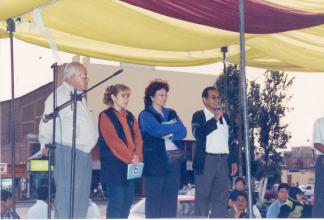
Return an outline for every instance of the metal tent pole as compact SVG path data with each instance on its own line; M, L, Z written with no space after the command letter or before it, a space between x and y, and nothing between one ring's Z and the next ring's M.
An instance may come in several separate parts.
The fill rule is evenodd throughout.
M8 18L10 19L7 19L7 31L9 32L10 44L10 49L11 69L11 95L10 116L10 138L11 146L12 176L12 189L13 209L14 213L16 210L16 196L15 181L16 177L15 170L16 166L15 165L15 154L16 148L15 141L15 105L14 80L15 82L14 75L14 60L13 39L13 32L15 32L15 22L12 18Z
M245 153L246 161L246 175L248 190L248 208L249 218L252 218L252 197L251 184L250 153L249 138L248 134L249 130L247 104L247 87L246 83L245 64L245 40L244 17L244 0L240 0L239 2L240 22L240 78L242 101L243 112L244 132Z

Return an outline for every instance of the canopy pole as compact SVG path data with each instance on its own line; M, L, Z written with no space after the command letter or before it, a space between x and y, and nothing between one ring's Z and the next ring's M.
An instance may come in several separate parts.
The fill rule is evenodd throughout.
M228 94L227 88L228 86L228 82L227 65L227 58L226 54L228 50L227 51L227 46L223 47L221 47L221 51L223 55L223 64L224 80L224 89L223 87L224 100L227 100ZM226 110L228 110L228 105L226 102Z
M9 32L10 44L10 49L11 69L11 95L10 116L10 131L11 151L12 171L12 193L13 207L13 211L16 212L16 196L15 181L16 177L15 170L16 166L15 165L15 153L16 149L15 140L16 142L15 133L15 106L14 79L14 60L13 39L13 32L15 32L15 22L12 18L8 18L10 19L7 19L7 31Z
M249 138L248 134L249 130L247 104L247 87L246 83L245 64L245 40L244 17L244 0L240 0L239 2L240 22L240 78L242 101L243 112L244 132L245 153L246 161L246 174L248 193L248 208L249 218L252 218L252 197L251 184L250 153Z

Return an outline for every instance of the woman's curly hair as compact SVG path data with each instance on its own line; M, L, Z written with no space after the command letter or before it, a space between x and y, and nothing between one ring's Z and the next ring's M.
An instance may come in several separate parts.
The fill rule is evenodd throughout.
M161 79L156 79L152 81L151 81L147 87L146 87L145 91L144 102L145 108L146 108L152 104L151 96L152 97L154 97L157 91L163 89L165 89L168 93L169 89L169 84L165 81Z

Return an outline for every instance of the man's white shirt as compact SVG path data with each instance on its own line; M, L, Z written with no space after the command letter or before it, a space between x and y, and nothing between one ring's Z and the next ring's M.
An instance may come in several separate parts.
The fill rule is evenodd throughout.
M207 153L220 154L229 154L228 138L229 138L228 126L226 121L224 117L222 117L223 124L220 123L220 120L217 121L217 129L216 129L208 135L207 134L206 143L206 151ZM206 108L204 108L204 113L207 121L214 117L214 114L211 112Z
M315 143L320 143L324 145L324 117L317 119L314 124L313 133L313 147L317 155L324 155L324 154L314 148L314 142Z
M84 97L82 100L77 102L77 111L76 134L76 148L84 152L89 153L95 145L97 141L98 135L98 129L94 126L91 115L86 106L85 99ZM59 116L56 120L56 142L61 144L70 146L72 145L73 121L73 107L72 103L71 105L66 107L59 112ZM39 126L39 141L42 148L47 144L52 142L52 138L53 120L51 120L46 123L41 119ZM73 93L74 89L73 87L64 81L61 86L57 90L57 107L71 99L69 94ZM53 93L46 99L43 117L44 119L44 115L53 112Z
M48 215L48 204L42 200L36 200L36 203L30 208L29 209L27 213L27 218L30 219L47 219ZM54 215L53 211L52 210L51 215L52 220Z

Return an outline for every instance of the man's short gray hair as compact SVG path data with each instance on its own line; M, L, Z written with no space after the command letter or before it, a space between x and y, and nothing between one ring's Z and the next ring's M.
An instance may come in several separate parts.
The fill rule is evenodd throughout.
M73 62L66 64L64 70L64 79L72 78L71 77L71 76L78 72L80 68L83 68L83 65L77 62Z

